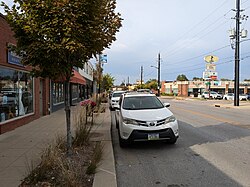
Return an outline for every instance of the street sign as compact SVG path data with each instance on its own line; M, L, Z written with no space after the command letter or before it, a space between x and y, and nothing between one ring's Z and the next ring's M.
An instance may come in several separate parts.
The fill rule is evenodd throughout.
M100 62L103 63L107 63L107 54L101 54L100 57Z

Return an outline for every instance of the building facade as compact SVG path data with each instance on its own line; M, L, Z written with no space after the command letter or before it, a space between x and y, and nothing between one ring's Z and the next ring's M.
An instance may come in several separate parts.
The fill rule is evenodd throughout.
M163 81L161 85L161 93L172 94L178 96L183 96L185 97L193 95L195 97L202 94L205 91L210 89L211 91L215 91L221 93L221 94L232 93L234 92L234 81L217 81L219 80L203 81L198 80L196 81ZM241 82L239 91L243 94L250 93L250 82Z
M32 68L21 64L21 57L18 56L11 50L11 46L15 46L16 42L14 35L4 16L0 12L0 134L4 133L26 124L40 117L51 113L65 107L64 103L65 97L65 80L58 80L54 81L47 78L36 78L31 76L30 72ZM93 67L89 62L84 69L85 74L81 75L77 67L71 70L73 75L70 80L70 101L72 106L87 97L92 95L93 91Z
M11 51L11 46L16 46L16 41L13 35L14 34L2 14L0 14L0 81L0 134L14 129L20 126L49 113L49 109L48 105L49 101L49 80L40 78L34 78L30 76L31 67L23 66L21 63L21 58Z
M79 73L84 77L86 81L86 85L82 86L81 89L81 97L82 99L86 99L92 97L96 92L96 86L94 82L93 73L94 75L94 69L92 64L88 60L88 62L84 64L84 68L83 69L79 69Z

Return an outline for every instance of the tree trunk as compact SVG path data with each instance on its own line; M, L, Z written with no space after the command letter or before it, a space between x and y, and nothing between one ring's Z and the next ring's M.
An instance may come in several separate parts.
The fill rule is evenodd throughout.
M65 109L66 117L67 133L67 154L70 156L72 153L72 143L71 126L71 118L70 120L71 116L70 103L70 93L69 95L70 89L70 84L68 80L65 83Z

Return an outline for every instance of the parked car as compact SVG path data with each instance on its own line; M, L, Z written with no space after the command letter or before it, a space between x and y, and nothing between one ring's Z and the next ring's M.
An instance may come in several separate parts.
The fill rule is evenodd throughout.
M202 93L202 97L206 99L222 99L223 98L222 95L214 91L210 91L210 94L209 91L206 91Z
M241 100L243 100L247 101L248 99L248 95L246 94L239 94L239 100L243 101Z
M250 99L250 93L247 93L248 99L249 101Z
M125 93L120 97L119 106L118 110L116 110L116 127L118 128L119 142L120 146L124 147L135 141L146 141L163 140L168 142L172 144L176 143L179 136L178 125L177 120L173 114L168 108L171 105L168 103L163 103L159 100L155 94L144 93L140 93Z
M118 104L121 94L125 93L125 91L114 91L111 96L110 103L110 110L116 110L114 109L118 108L119 105Z
M229 94L225 94L223 98L223 99L228 100L234 100L234 93L227 93ZM249 98L249 95L245 94L239 94L239 99L240 101L245 100L246 102Z
M224 95L223 98L223 99L228 100L234 100L234 93L228 93Z
M153 94L153 92L149 89L138 89L137 92L143 92Z

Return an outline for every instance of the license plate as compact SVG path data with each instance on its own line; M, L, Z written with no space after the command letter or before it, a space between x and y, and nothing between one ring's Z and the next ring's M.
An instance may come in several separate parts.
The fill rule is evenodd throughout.
M155 134L148 134L148 140L159 140L159 134L157 133L153 133Z

